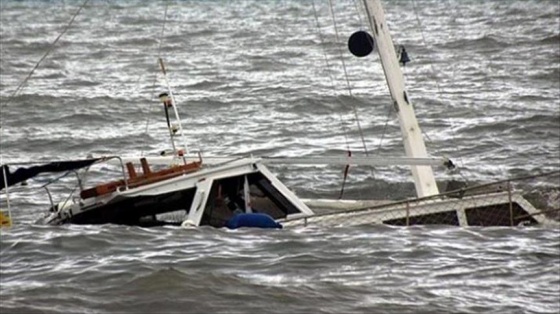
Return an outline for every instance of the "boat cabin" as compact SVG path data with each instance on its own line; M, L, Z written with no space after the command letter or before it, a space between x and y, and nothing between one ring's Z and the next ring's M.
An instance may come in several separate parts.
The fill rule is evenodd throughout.
M72 204L63 203L53 206L51 214L47 217L45 222L51 224L73 223L78 224L99 224L110 223L148 227L152 226L185 224L195 226L209 225L215 227L224 227L231 218L240 213L265 214L275 220L291 217L310 216L314 213L271 173L257 158L247 158L209 167L202 167L195 165L180 166L178 170L171 168L152 173L145 159L141 162L144 173L141 177L133 171L133 167L127 165L129 177L82 190L79 198Z

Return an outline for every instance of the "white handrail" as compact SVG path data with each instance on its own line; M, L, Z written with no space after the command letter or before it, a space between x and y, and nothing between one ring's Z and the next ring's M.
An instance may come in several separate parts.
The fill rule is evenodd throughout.
M426 157L422 158L402 157L374 157L320 156L309 156L307 157L254 157L264 164L282 164L305 165L343 165L366 166L408 166L412 165L435 166L443 166L447 168L453 168L453 164L448 158L440 157ZM217 156L215 157L205 157L203 162L207 165L220 164L240 159L240 156L234 157ZM159 165L168 165L173 158L172 156L156 156L150 157L144 156L150 164ZM137 163L140 157L122 157L123 161ZM194 162L199 160L198 157L185 157L187 162Z

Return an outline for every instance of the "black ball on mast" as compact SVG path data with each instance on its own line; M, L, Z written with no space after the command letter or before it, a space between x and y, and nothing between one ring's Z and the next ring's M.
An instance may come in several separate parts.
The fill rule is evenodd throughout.
M348 41L348 47L350 51L354 56L361 57L365 57L373 51L374 45L374 41L372 36L368 33L364 31L357 31L351 35Z

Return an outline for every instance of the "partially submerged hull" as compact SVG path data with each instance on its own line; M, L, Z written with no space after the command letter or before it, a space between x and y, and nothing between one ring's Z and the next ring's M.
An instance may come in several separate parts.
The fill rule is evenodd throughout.
M523 226L538 225L559 227L560 223L553 219L549 218L531 204L519 192L497 192L466 196L460 199L439 196L423 199L416 199L394 202L384 202L358 201L315 200L306 202L312 209L321 207L324 212L313 216L293 219L286 219L280 222L286 227L314 226L318 227L349 226L369 224L386 224L400 226L425 225L481 226Z
M333 206L338 209L332 213L315 214L306 203L299 199L270 172L259 159L250 158L228 161L212 167L202 167L201 163L188 164L183 156L188 151L174 97L168 82L163 60L159 61L169 92L160 94L173 150L173 158L181 158L185 164L153 173L144 158L141 163L143 173L139 176L132 164L126 164L127 175L123 164L123 178L84 189L79 181L80 196L51 206L48 216L41 221L48 224L100 224L109 223L145 226L172 224L179 225L225 227L239 214L261 214L288 227L315 225L320 226L353 225L379 223L396 225L443 224L462 226L512 226L557 223L543 215L519 194L512 191L510 187L504 191L455 197L446 193L440 194L433 173L433 161L429 158L411 100L404 84L404 79L400 66L410 61L402 45L398 55L389 32L380 0L368 0L364 2L372 35L361 44L376 46L403 136L407 162L413 159L422 164L410 164L418 199L389 203L381 205L371 204L349 208L350 202L332 200L322 203L316 200L308 203L319 208ZM10 173L7 167L2 166L3 178L0 189L25 180L42 172L68 171L87 166L100 159L92 159L65 163L55 162ZM175 135L181 135L183 144L182 148L175 143ZM442 162L449 170L455 166L449 159ZM345 162L347 167L359 160L347 158ZM171 124L170 112L174 113L177 125ZM369 157L364 160L370 163Z
M244 158L208 167L181 166L182 172L163 170L154 173L164 174L164 179L154 177L145 160L141 162L144 174L139 176L131 165L127 165L130 177L82 190L79 199L72 203L60 203L51 208L51 213L41 221L47 224L104 224L108 223L148 227L164 225L175 225L227 227L237 214L254 214L265 215L286 228L309 226L327 227L372 224L385 224L405 226L424 224L467 226L499 226L558 225L557 221L546 217L519 193L512 190L510 183L504 185L509 189L480 191L479 187L454 191L425 198L400 201L304 200L300 199L283 184L262 164L260 159ZM120 183L114 188L115 182Z
M221 228L238 213L259 213L268 215L273 219L282 219L313 215L312 211L260 163L259 159L247 158L208 168L202 168L195 171L187 171L163 180L153 180L145 184L134 184L134 172L129 171L130 177L96 186L82 191L78 200L72 203L61 203L52 207L50 214L42 221L47 224L62 224L66 223L85 224L101 224L110 223L141 226L180 225L186 222L190 225L197 226L208 225ZM144 177L150 172L147 164L143 161ZM111 192L99 193L106 190L109 185ZM119 186L115 188L113 182L119 182Z

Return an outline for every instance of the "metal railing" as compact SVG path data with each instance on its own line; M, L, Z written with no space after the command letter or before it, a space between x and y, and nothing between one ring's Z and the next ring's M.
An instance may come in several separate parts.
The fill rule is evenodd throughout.
M308 217L286 219L283 223L287 226L306 225L322 226L353 225L377 223L405 226L430 224L470 226L509 226L547 224L557 225L560 217L560 170L543 174L521 177L461 188L432 196L385 203L380 205L369 205L367 201L363 202L365 206L349 209L335 209L321 208L324 212ZM544 187L537 181L543 178L550 179L552 183Z

